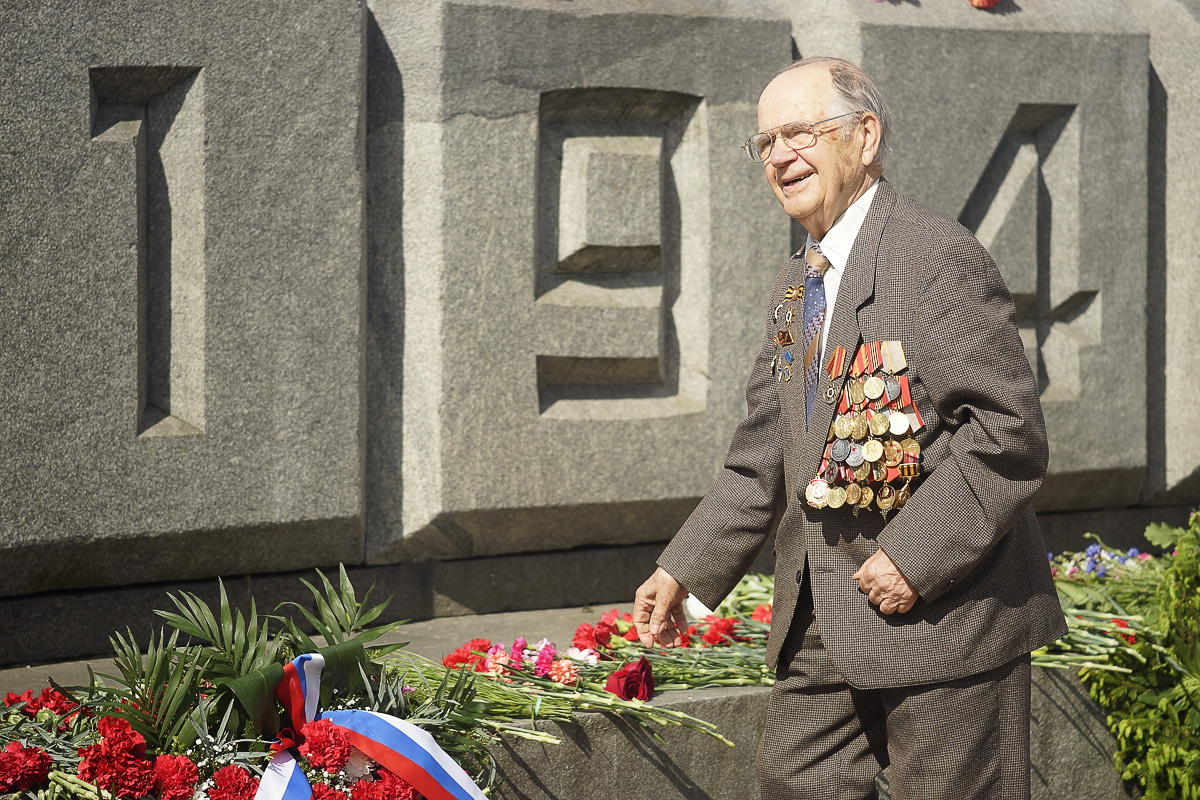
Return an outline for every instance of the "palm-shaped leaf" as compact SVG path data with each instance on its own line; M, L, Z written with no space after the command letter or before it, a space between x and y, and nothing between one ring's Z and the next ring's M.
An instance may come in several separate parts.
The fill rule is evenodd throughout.
M215 615L207 604L193 593L181 592L179 597L169 594L179 613L155 611L175 629L206 644L204 651L209 658L209 676L216 679L237 677L248 674L275 662L280 643L272 638L265 618L260 618L252 598L248 620L240 609L232 610L222 580L219 584L220 602L219 610Z
M110 639L119 676L100 675L122 688L110 688L105 694L109 697L94 704L104 714L125 718L134 730L143 735L150 750L160 752L172 751L193 741L196 734L190 718L199 704L198 681L207 664L207 656L200 647L177 647L178 631L173 632L168 640L161 630L157 638L152 632L144 658L131 631L127 631L128 638L117 633Z
M343 565L339 564L339 584L337 590L322 572L317 572L323 592L304 579L300 580L313 596L315 613L297 603L289 601L280 604L276 610L289 606L299 611L318 634L330 645L351 641L364 645L375 640L406 622L399 621L370 628L365 627L379 617L389 604L390 599L370 607L374 584L366 593L361 602L357 600L355 590ZM315 641L300 630L292 619L282 618L299 650L310 651L317 648ZM370 649L372 658L380 658L402 647L408 643L398 643Z

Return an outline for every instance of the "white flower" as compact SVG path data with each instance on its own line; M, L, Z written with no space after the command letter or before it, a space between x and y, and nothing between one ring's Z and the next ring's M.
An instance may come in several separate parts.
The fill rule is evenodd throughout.
M566 652L567 657L572 660L592 665L598 664L599 656L597 652L591 649L580 649L576 647L572 647Z
M351 748L350 755L342 771L349 783L353 784L362 779L367 779L376 765L375 762L356 748Z

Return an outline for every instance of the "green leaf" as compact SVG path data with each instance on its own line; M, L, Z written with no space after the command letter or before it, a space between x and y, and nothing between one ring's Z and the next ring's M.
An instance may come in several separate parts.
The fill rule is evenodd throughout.
M1145 530L1145 538L1152 544L1166 550L1173 550L1185 532L1184 529L1169 526L1163 523L1150 523Z

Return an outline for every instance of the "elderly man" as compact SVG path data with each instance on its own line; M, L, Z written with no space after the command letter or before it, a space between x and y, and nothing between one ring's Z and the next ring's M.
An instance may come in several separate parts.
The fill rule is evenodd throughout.
M634 619L643 644L678 645L687 592L714 608L743 575L763 545L778 509L775 598L767 658L777 675L756 767L765 799L873 798L876 773L890 764L893 798L1017 798L1029 796L1030 651L1066 632L1031 502L1045 475L1047 446L1036 386L1016 327L1013 301L987 251L957 222L896 193L883 177L891 115L873 84L856 66L838 59L810 58L795 63L769 83L758 102L758 132L745 146L785 211L808 230L808 244L782 267L768 304L765 337L747 383L748 416L736 430L719 479L659 559L659 568L637 592Z

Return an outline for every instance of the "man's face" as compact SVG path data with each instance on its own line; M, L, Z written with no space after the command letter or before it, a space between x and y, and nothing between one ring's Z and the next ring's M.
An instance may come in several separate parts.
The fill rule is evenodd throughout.
M800 221L815 239L820 240L841 215L873 182L867 171L868 156L864 151L863 125L855 125L856 117L845 118L818 126L818 136L814 144L801 150L794 150L777 138L764 165L766 177L774 193L788 215ZM847 111L835 104L831 77L825 65L818 64L788 71L776 77L762 93L758 107L758 130L767 131L796 121L817 122ZM844 142L839 127L842 123L854 126L850 137Z

